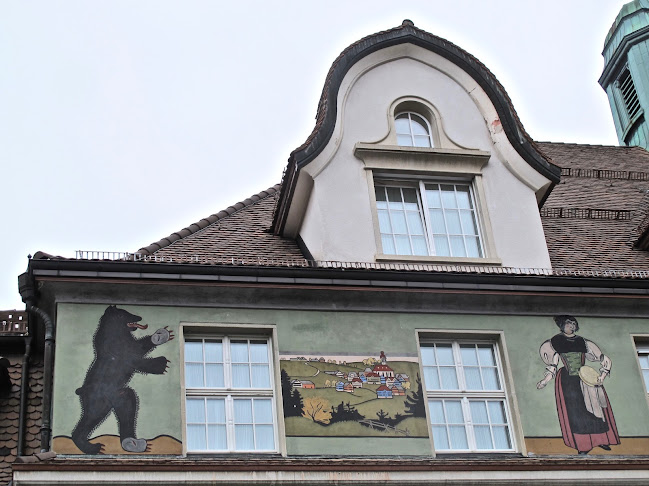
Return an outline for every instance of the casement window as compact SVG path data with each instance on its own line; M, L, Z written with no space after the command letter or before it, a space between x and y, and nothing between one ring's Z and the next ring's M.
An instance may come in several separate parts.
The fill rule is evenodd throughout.
M421 342L421 353L425 387L435 450L439 452L510 452L514 450L506 393L496 344L487 342L440 341L438 342Z
M440 182L432 181L396 182L375 180L375 194L382 249L384 255L402 255L482 258L484 254L483 245L472 184L464 182Z
M273 378L271 343L268 338L258 338L227 336L204 338L186 338L184 352L186 400L185 404L187 448L188 452L273 452L278 450Z
M646 393L649 394L649 345L645 344L637 345L637 349L640 366L644 381Z
M423 147L433 147L432 131L427 120L417 113L409 112L403 112L395 116L395 128L397 140L397 144L400 146Z

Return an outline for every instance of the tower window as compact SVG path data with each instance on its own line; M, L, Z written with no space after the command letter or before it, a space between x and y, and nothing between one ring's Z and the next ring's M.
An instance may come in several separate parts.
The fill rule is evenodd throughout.
M433 147L430 125L422 116L412 112L403 112L395 116L395 125L398 145L402 146L425 147Z

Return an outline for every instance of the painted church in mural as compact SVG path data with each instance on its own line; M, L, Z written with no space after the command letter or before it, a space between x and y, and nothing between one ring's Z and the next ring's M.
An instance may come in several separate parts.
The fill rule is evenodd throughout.
M33 312L33 331L44 351L45 396L53 399L43 405L43 449L58 453L56 459L14 465L14 486L57 484L221 483L257 484L261 476L274 483L303 485L353 481L365 484L468 484L479 474L493 483L546 484L553 481L649 485L649 152L639 147L537 142L526 132L509 96L494 74L468 52L404 20L400 26L371 35L349 46L336 58L324 82L313 133L290 155L281 183L130 254L80 253L73 259L37 252L20 278L21 295ZM621 40L643 20L645 29L630 40L649 42L649 0L636 0L624 8L608 36L602 84L611 98L623 142L642 139L646 94L633 86L639 67L627 62L649 50Z

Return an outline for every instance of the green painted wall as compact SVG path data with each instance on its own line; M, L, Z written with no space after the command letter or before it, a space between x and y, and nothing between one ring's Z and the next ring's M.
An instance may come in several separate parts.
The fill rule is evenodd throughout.
M416 330L474 330L481 333L502 332L514 385L509 391L518 405L523 432L526 437L561 437L555 406L554 388L551 384L542 390L536 390L536 383L543 377L545 366L538 355L539 345L559 332L551 317L400 314L355 312L326 312L123 306L130 312L141 316L150 329L136 333L150 333L161 327L168 326L177 333L182 323L272 324L277 326L279 354L311 354L334 355L338 353L377 355L383 349L388 356L418 356ZM581 329L579 334L596 343L613 360L612 373L605 383L620 435L624 437L649 437L649 410L631 336L649 331L649 320L635 319L582 318L577 315ZM92 337L106 305L59 304L58 308L53 431L53 435L69 435L80 415L79 401L74 391L79 387L93 358ZM135 375L130 385L139 395L138 435L147 439L164 433L182 440L180 342L178 338L155 349L150 356L166 356L171 362L166 375ZM289 437L286 441L289 454L360 454L357 442L363 439ZM385 448L395 454L430 454L431 446L427 439L398 438L385 440ZM94 434L117 434L117 427L114 418L110 417Z

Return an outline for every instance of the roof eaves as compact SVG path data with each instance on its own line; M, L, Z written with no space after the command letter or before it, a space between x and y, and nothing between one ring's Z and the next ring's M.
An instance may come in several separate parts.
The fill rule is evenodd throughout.
M225 209L200 220L192 224L187 227L145 247L139 249L135 254L145 255L149 255L154 253L161 249L166 247L177 241L187 237L241 210L257 203L277 193L280 188L280 184L276 184L268 189L252 196Z
M364 57L381 49L409 42L437 53L455 63L463 69L482 87L493 102L506 134L510 142L522 157L535 169L555 184L560 180L560 169L543 153L525 130L505 89L487 67L476 58L453 43L417 28L410 20L404 20L401 26L364 37L346 48L334 61L327 75L318 106L315 127L305 142L291 153L281 184L280 196L273 219L272 229L276 235L283 231L290 203L293 197L299 169L313 160L324 148L330 139L334 129L337 109L336 105L339 88L345 75L354 64Z

